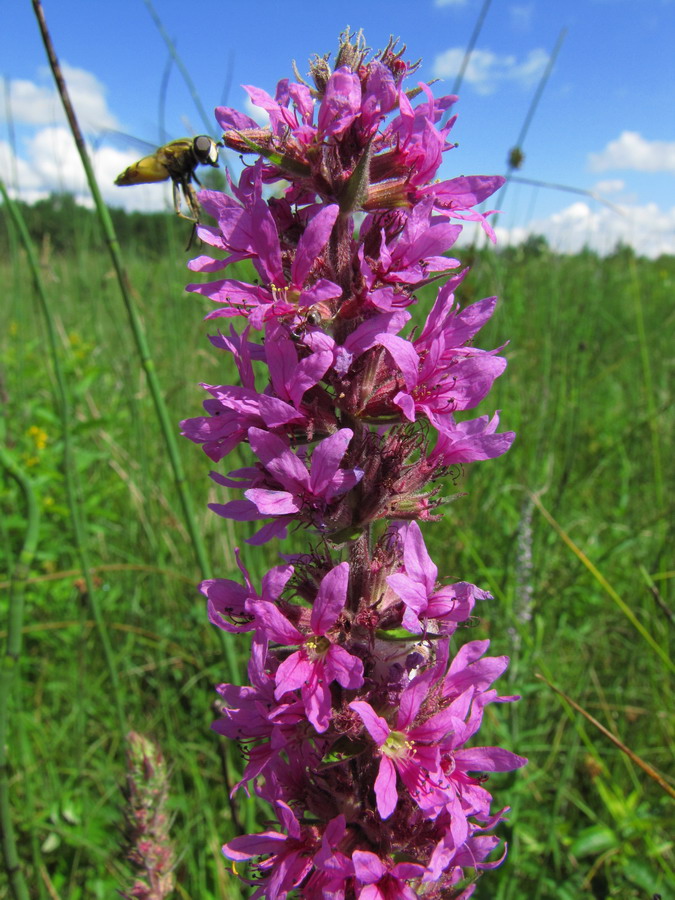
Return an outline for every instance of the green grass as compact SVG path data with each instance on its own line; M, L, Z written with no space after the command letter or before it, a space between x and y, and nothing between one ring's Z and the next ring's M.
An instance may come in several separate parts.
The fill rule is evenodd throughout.
M625 250L604 261L589 253L574 256L480 252L461 296L466 301L497 292L502 301L479 346L497 346L508 339L509 366L484 407L502 409L502 428L519 432L508 455L456 474L466 497L448 507L444 521L424 532L442 575L475 581L495 594L473 629L462 629L458 641L490 636L493 652L513 659L500 692L522 695L520 703L489 707L480 741L499 743L531 759L527 769L489 781L497 802L513 808L503 829L510 852L503 868L486 874L474 896L480 900L673 897L673 806L657 785L534 675L539 671L591 713L653 767L668 772L673 750L672 683L663 660L532 501L533 494L627 605L659 649L666 650L673 623L667 611L675 566L668 555L673 517L672 394L675 259L636 260ZM112 636L129 727L156 737L171 766L173 831L179 854L177 897L204 900L240 897L218 848L233 832L223 746L210 731L214 685L228 676L223 651L194 586L199 579L157 424L106 256L87 241L65 253L42 246L42 270L59 331L61 357L73 397L77 468L99 601ZM19 845L33 895L42 898L110 898L126 882L121 848L123 749L104 661L84 594L65 496L60 427L43 327L22 252L14 243L10 257L0 262L5 301L0 312L0 352L4 442L33 480L42 512L41 534L28 591L20 690L15 692L10 725L10 786ZM208 302L182 292L188 279L182 240L167 230L167 253L158 258L139 247L125 259L173 420L199 414L202 397L197 382L224 383L235 377L205 338L210 328L201 321ZM235 578L233 550L246 533L208 512L206 502L223 498L208 479L209 462L196 446L184 442L182 455L215 574ZM14 483L2 481L1 571L11 569L23 539L26 517ZM279 549L270 545L245 556L254 573L263 571ZM533 597L529 620L523 620L524 585ZM11 896L0 872L0 898Z

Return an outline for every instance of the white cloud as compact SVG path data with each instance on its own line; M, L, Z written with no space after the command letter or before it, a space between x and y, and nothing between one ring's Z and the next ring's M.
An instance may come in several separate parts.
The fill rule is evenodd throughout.
M625 182L620 179L610 179L597 182L593 185L592 190L601 195L619 193L625 189Z
M479 94L491 94L503 83L516 84L522 87L530 87L538 81L543 73L549 60L549 54L541 48L532 50L521 61L514 55L498 55L489 50L474 49L464 75L464 80L473 86ZM433 67L435 76L442 78L451 78L456 76L460 70L465 54L465 49L457 47L449 49L435 58Z
M611 252L619 242L632 246L638 254L653 258L663 254L675 255L675 207L665 211L652 203L639 206L621 206L624 216L606 208L592 209L586 202L578 201L545 219L534 220L527 225L510 228L497 226L498 246L520 243L531 235L543 235L553 250L563 253L576 253L587 247L603 255Z
M593 153L589 155L589 165L592 171L621 170L634 170L646 172L675 172L675 142L659 141L648 141L636 132L624 131L617 140L612 141L599 153Z
M509 7L508 11L512 26L516 30L522 32L528 31L531 29L534 12L534 7L532 3L526 4L514 4Z
M9 91L9 110L6 98L0 106L0 117L7 119L12 118L15 123L35 126L50 125L57 125L65 122L65 116L60 99L52 82L46 80L46 71L41 82L25 80L12 80L8 81ZM105 96L105 88L92 73L64 64L62 68L72 103L81 126L85 129L119 128L118 120L108 108Z
M10 146L6 141L0 141L0 168L7 187L12 195L17 196L13 189L18 184L22 189L20 196L28 202L32 202L35 189L39 190L40 180L27 160L15 157Z
M434 0L434 5L437 7L451 7L449 6L458 7L466 5L466 0Z
M75 195L77 202L87 206L92 204L82 164L70 131L64 125L39 129L26 144L24 157L15 157L7 143L0 141L0 167L7 175L7 181L12 190L12 195L30 203L56 192L68 191ZM172 208L171 186L167 184L140 185L121 188L113 184L116 176L139 157L137 152L122 151L106 146L88 149L102 196L107 203L130 210L153 211Z

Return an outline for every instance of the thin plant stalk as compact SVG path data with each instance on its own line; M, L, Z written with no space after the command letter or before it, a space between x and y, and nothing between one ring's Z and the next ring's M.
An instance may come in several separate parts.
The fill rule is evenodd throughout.
M150 0L144 0L145 5L169 51L170 55L179 70L207 132L210 133L213 126L213 122L211 118L207 113L200 99L195 85L187 69L178 53L176 46L166 30L159 16Z
M37 547L39 534L39 509L36 496L30 480L5 449L0 445L0 463L7 475L17 482L24 496L27 522L23 546L13 573L9 594L7 643L0 670L0 825L6 872L14 900L29 900L29 894L17 849L10 805L8 764L9 701L12 688L18 675L22 644L22 630L27 576Z
M7 76L3 76L4 109L8 134L8 140L11 151L10 157L11 173L11 186L18 191L18 169L17 162L18 158L16 138L16 132L14 122L11 99L11 81Z
M165 68L162 75L158 99L158 140L159 144L164 144L167 140L167 133L165 128L166 116L166 98L171 70L174 63L173 57L169 54Z
M474 29L467 45L464 56L450 93L453 94L458 94L462 84L465 73L491 4L492 0L484 0L484 2L475 24Z
M665 542L668 519L666 507L661 445L661 432L654 388L649 343L645 327L643 303L640 283L637 273L635 257L631 256L629 264L631 288L637 333L639 342L643 385L643 392L650 432L652 449L652 464L655 502L657 510L664 512L658 521Z
M126 727L126 722L117 667L106 623L99 604L87 550L87 528L84 513L78 500L79 494L72 438L71 403L58 350L55 325L47 295L40 273L35 250L24 220L17 205L9 195L4 184L0 178L0 192L24 247L40 308L46 326L48 347L54 373L56 389L56 401L61 422L64 450L64 473L68 505L73 527L75 548L85 583L88 602L102 648L112 686L112 691L119 725L123 734Z
M572 540L567 533L544 506L537 495L532 495L532 500L543 516L562 540L577 557L593 576L621 611L635 629L643 638L671 672L675 672L675 666L667 652L656 640L635 615L630 607L621 597L593 563L586 555Z
M567 29L563 28L560 32L544 72L539 82L530 104L514 146L516 150L521 151L538 106L558 56L567 33ZM499 206L503 206L511 175L515 167L510 161L506 174L506 181L499 194ZM499 213L496 213L492 220L493 228L497 224Z
M572 193L590 197L592 199L602 204L617 214L625 217L627 215L621 208L600 195L597 191L579 188L574 186L566 185L518 176L511 174L512 166L509 171L509 181L520 184Z
M594 726L651 778L673 799L675 799L675 789L668 783L664 777L620 740L594 717L563 691L542 675L538 673L534 676L543 681L557 694L575 710Z
M33 6L49 62L84 169L100 223L104 234L141 364L146 376L158 420L173 472L177 491L199 569L203 577L210 578L210 566L204 542L198 527L190 494L174 434L174 426L167 409L140 317L132 300L128 275L123 265L120 247L109 212L102 198L82 135L48 28L40 0L32 0ZM223 648L232 678L238 678L239 665L232 641L223 640Z

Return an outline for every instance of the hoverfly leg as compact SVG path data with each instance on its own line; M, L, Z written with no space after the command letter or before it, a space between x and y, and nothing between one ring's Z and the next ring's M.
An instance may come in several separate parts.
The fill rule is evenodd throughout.
M190 211L191 215L183 215L182 217L187 219L193 223L188 243L186 247L186 252L191 249L197 233L197 226L200 220L200 207L193 189L189 182L183 182L183 192L186 203Z
M190 218L195 222L200 222L200 207L194 190L188 182L183 183L183 190L186 202L189 209L192 214Z
M180 185L177 180L173 180L173 198L174 208L177 215L181 216L181 204Z
M185 248L185 252L190 251L196 236L197 232L197 222L195 221L192 225L188 242Z

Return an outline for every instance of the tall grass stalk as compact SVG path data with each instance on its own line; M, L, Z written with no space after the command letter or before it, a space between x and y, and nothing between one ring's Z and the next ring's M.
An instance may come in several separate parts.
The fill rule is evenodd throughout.
M0 178L0 192L25 250L39 305L46 327L48 347L56 385L56 404L58 408L63 438L63 463L68 505L71 519L76 553L79 560L86 588L87 599L104 655L112 687L112 693L119 726L123 734L126 727L126 719L121 694L119 676L106 621L102 614L92 574L87 547L87 528L83 509L78 499L80 495L72 436L73 426L69 393L58 350L55 325L46 291L40 273L36 252L22 216L17 205L7 192L4 182Z
M18 190L18 162L19 156L17 152L16 135L11 99L11 84L10 80L7 76L3 76L2 81L3 81L4 105L8 137L8 141L10 148L11 186L15 191Z
M639 343L645 405L646 405L651 439L652 461L654 480L654 498L658 511L662 513L660 521L664 538L667 525L667 513L661 447L661 437L659 427L659 418L655 396L649 345L646 332L641 288L635 258L631 257L629 261L630 283L638 339Z
M152 4L151 0L144 0L145 5L168 49L170 55L179 70L202 121L205 127L206 133L210 134L213 127L213 120L207 113L201 101L195 85L187 69L178 53L176 46L166 30L161 19Z
M473 30L465 51L463 59L450 92L452 94L458 94L460 90L470 59L481 31L492 1L493 0L484 0ZM448 119L452 112L448 111L447 115Z
M591 560L574 542L551 514L543 505L537 496L533 494L533 501L548 523L588 570L633 626L659 657L663 663L671 672L675 672L675 665L670 658L667 652L663 649L635 615L630 607L621 597Z
M567 33L567 29L563 28L560 32L553 50L533 96L516 141L514 148L521 151L540 101L551 74ZM508 168L506 174L506 182L497 196L499 200L498 206L503 206L508 187L511 174L515 166L510 155ZM496 214L492 220L492 226L496 226L500 214Z
M30 480L4 447L0 445L0 464L7 475L17 483L24 497L26 509L26 527L23 545L13 571L9 594L8 624L6 649L0 670L0 825L5 867L14 900L30 900L17 847L11 811L9 784L9 757L8 748L10 695L19 671L21 653L26 581L38 544L40 515L36 495Z
M104 233L141 364L147 378L157 417L174 474L174 478L185 520L199 567L203 577L210 577L210 568L203 540L197 525L190 492L187 485L174 434L174 426L169 417L143 327L131 295L128 276L122 262L120 248L108 210L102 198L68 91L51 39L40 0L33 0L33 5L48 58L64 108L86 175L101 226ZM232 674L235 678L238 671L236 656L229 642L224 642L224 648Z
M575 710L579 713L613 743L664 790L671 798L675 800L675 789L667 782L663 776L636 754L593 716L560 689L540 675L535 675L548 685L558 695Z

